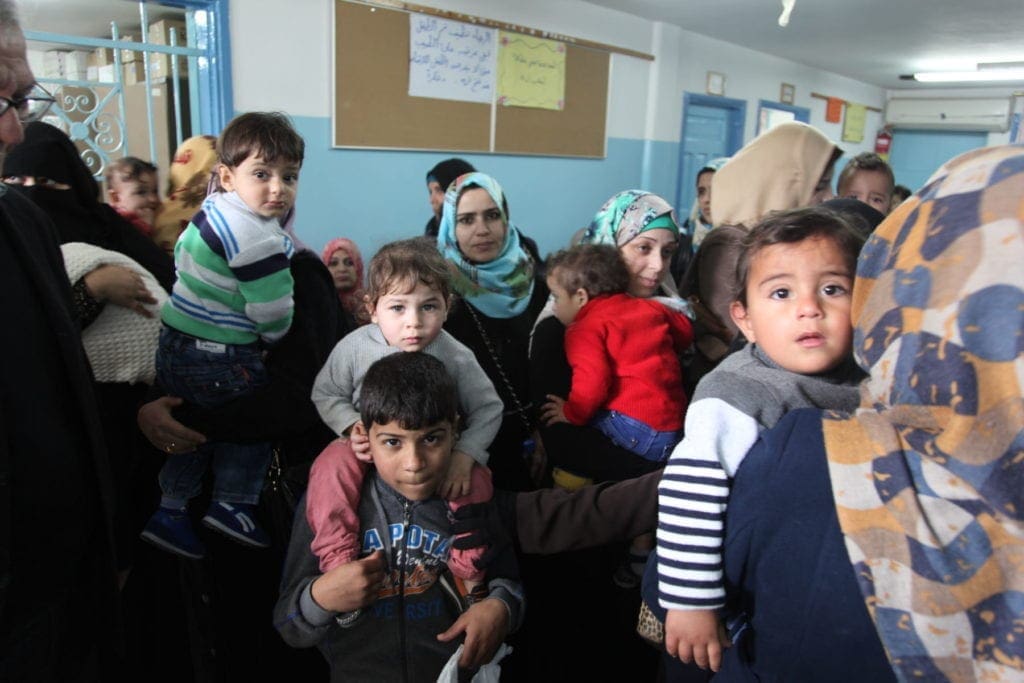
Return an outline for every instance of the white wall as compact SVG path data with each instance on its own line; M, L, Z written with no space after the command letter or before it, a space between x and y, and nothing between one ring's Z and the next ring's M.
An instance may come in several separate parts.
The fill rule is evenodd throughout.
M633 186L651 190L673 201L677 195L679 146L683 92L704 93L708 69L726 74L726 96L748 101L745 141L755 136L759 98L777 102L782 81L796 86L796 104L811 109L811 122L839 143L842 128L824 122L825 101L810 98L811 91L881 108L886 96L882 89L748 49L701 36L669 24L655 22L576 0L425 0L432 6L591 40L654 55L654 62L613 53L611 60L607 122L608 158L595 160L477 154L465 155L472 163L497 177L508 191L515 221L547 252L563 245L573 231L588 222L602 202L613 193ZM423 173L447 154L330 149L331 72L333 0L247 0L231 3L230 12L235 110L282 110L292 114L309 142L299 198L299 215L306 240L316 247L341 233L353 238L370 253L387 240L418 233L428 216ZM848 155L871 149L881 115L869 112L863 144L840 143ZM380 216L380 206L388 206L387 216Z
M682 92L704 92L706 71L713 70L726 74L726 96L748 100L748 118L745 139L751 139L756 133L757 100L777 101L782 81L796 85L796 105L811 108L812 123L838 141L841 133L840 125L824 123L824 101L809 97L812 91L882 108L886 91L874 86L686 31L676 26L651 21L576 0L433 0L432 6L589 39L655 55L655 62L613 54L611 72L607 134L611 137L677 142L680 137ZM231 5L231 26L235 105L238 111L283 107L298 116L330 116L331 0L296 0L284 6L273 0L248 0ZM867 130L872 136L880 121L880 116L869 112ZM270 60L265 46L268 41L278 43ZM287 21L282 20L281 11L287 11Z

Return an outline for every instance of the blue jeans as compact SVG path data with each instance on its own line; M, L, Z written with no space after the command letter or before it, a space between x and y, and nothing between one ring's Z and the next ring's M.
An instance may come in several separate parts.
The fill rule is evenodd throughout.
M602 411L592 420L591 425L603 433L616 445L651 461L658 462L666 461L677 443L682 439L683 430L664 432L657 431L646 424L616 411Z
M246 395L269 380L257 345L230 345L200 340L165 326L161 331L156 359L157 379L167 392L202 407L215 407ZM181 506L200 492L203 476L211 460L215 478L213 500L226 502L254 504L258 501L272 454L270 443L241 443L207 442L191 453L169 454L159 474L159 482L165 502Z

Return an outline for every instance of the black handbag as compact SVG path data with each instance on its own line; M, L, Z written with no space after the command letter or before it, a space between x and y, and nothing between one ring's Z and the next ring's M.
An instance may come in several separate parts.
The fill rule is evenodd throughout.
M287 548L291 534L296 507L308 484L309 465L289 467L283 464L279 449L275 447L265 480L259 503L260 517L266 531L270 537L273 545L283 550Z

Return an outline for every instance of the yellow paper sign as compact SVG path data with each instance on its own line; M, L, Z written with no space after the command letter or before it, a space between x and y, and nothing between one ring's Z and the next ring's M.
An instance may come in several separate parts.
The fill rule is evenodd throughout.
M862 142L864 134L866 114L866 106L859 104L847 103L846 108L842 136L842 141L858 143Z
M507 32L500 32L499 39L498 72L498 87L497 100L500 105L560 110L564 109L565 71L565 45L560 42Z

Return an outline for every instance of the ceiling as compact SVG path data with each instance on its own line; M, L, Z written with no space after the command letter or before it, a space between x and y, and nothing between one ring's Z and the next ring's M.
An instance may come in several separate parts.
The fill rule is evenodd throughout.
M944 87L899 80L898 75L929 70L960 70L973 68L976 62L1024 61L1024 0L796 0L785 29L777 24L782 10L781 0L587 0L594 4L682 27L687 30L889 89ZM1010 84L1010 88L1024 86L1024 80Z
M691 31L886 88L914 88L943 87L898 80L899 74L927 70L971 68L977 62L1024 61L1024 0L796 0L787 28L777 25L782 9L781 0L586 0L591 3L678 26ZM138 28L139 8L134 0L18 0L24 28L91 36L109 36L111 20L118 20L122 35ZM150 21L182 12L151 2L148 7ZM1023 80L1010 86L1024 87Z

